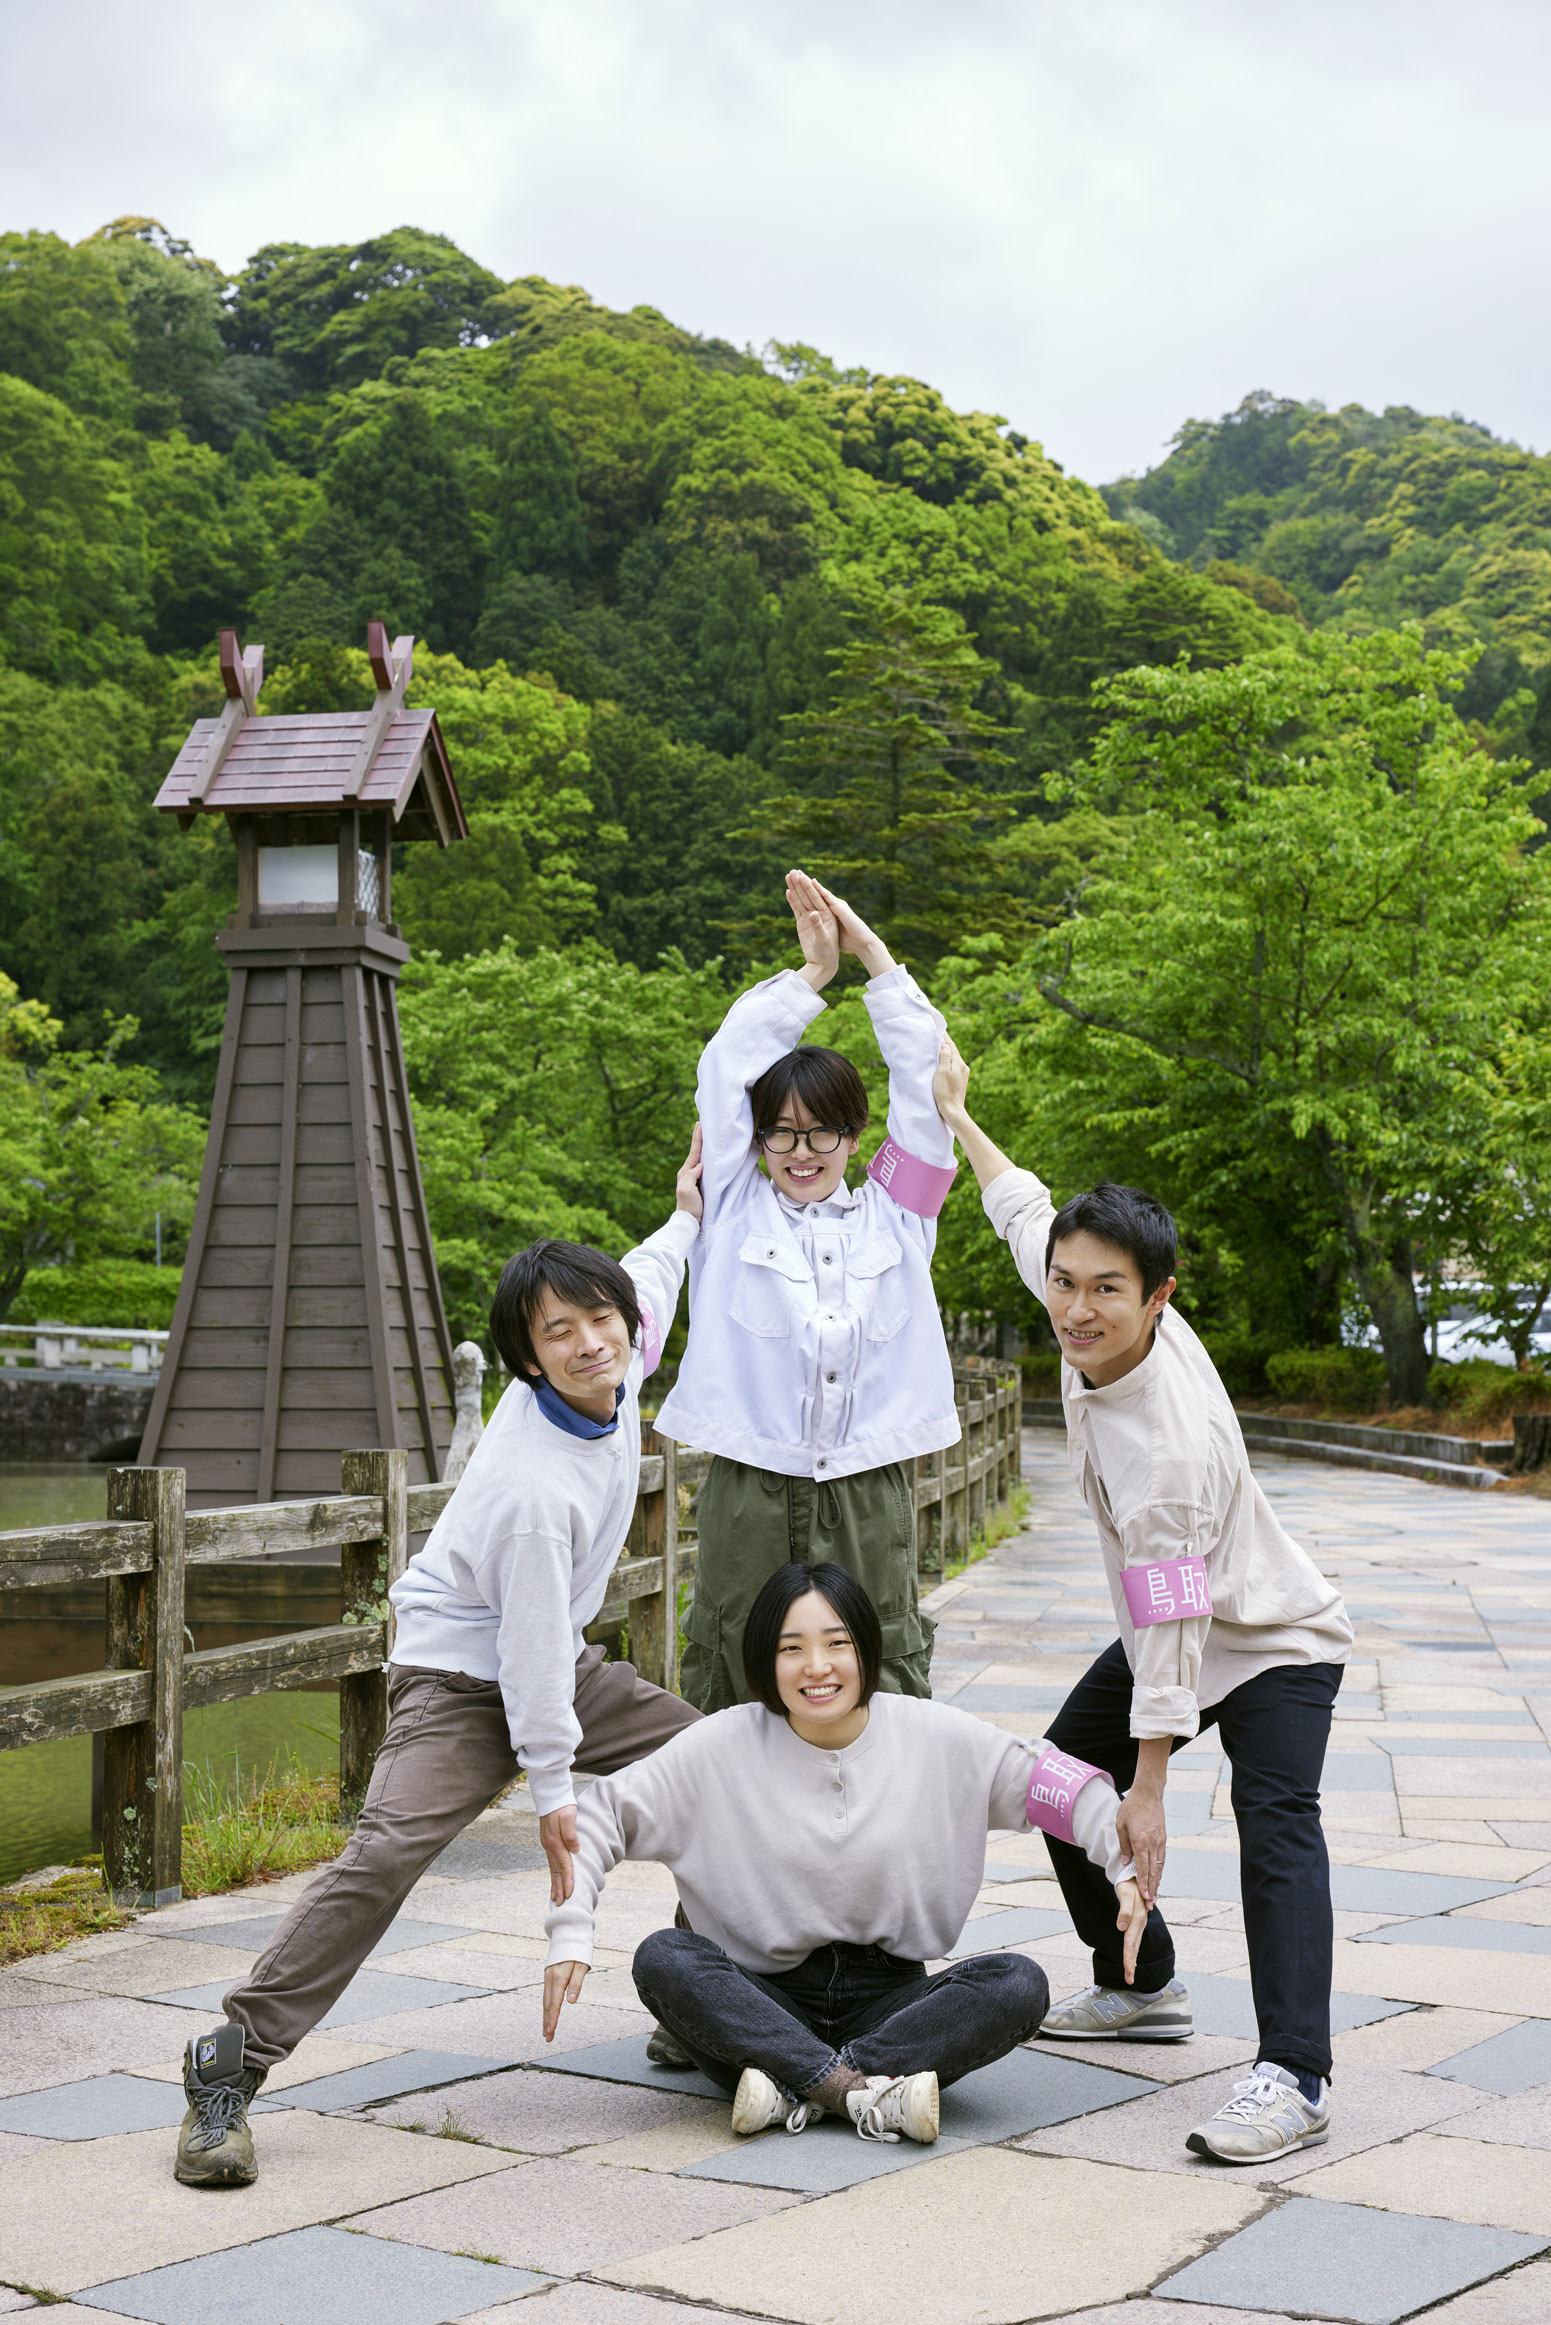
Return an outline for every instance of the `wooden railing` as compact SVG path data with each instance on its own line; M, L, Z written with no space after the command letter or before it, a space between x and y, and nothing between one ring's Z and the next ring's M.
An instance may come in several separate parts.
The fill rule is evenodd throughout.
M103 1328L44 1322L27 1325L0 1325L0 1367L44 1371L85 1370L153 1377L160 1371L169 1337L167 1330Z
M183 1470L168 1468L110 1468L107 1521L0 1533L0 1591L106 1583L106 1666L94 1672L0 1689L0 1750L97 1731L104 1734L102 1822L104 1882L121 1902L161 1905L181 1895L184 1712L237 1698L337 1680L340 1694L340 1801L347 1822L359 1810L386 1724L386 1664L394 1645L389 1589L408 1563L410 1537L430 1530L456 1488L450 1484L410 1486L404 1451L344 1452L341 1496L188 1513ZM593 1634L628 1626L630 1657L645 1678L677 1688L680 1593L694 1572L698 1541L685 1523L709 1459L652 1432L643 1454L636 1511ZM916 1461L915 1493L924 1580L969 1539L1018 1476L1018 1388L1015 1368L954 1368L964 1438L960 1447ZM337 1546L341 1554L339 1622L196 1652L185 1651L185 1587L189 1568L230 1561L267 1561Z

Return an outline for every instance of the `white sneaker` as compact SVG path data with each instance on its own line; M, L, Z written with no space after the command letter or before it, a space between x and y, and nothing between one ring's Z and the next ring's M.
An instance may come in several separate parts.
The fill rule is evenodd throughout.
M1329 2084L1321 2082L1319 2103L1310 2103L1298 2087L1295 2077L1282 2067L1261 2060L1248 2077L1235 2084L1235 2095L1205 2124L1187 2137L1188 2150L1232 2165L1275 2160L1299 2149L1326 2143L1330 2132Z
M740 2136L751 2136L780 2123L792 2134L800 2133L809 2122L819 2120L824 2112L821 2105L793 2100L769 2077L756 2068L748 2067L742 2071L733 2103L732 2130Z
M1111 1989L1095 1985L1064 1999L1050 2009L1039 2030L1041 2036L1088 2041L1105 2040L1156 2042L1184 2040L1193 2034L1193 2016L1186 1988L1177 1978L1154 1994L1139 1994L1129 1988Z
M925 2145L936 2141L939 2131L939 2093L936 2073L929 2071L902 2077L868 2077L866 2090L853 2090L846 2095L847 2110L862 2139L896 2144L902 2136Z

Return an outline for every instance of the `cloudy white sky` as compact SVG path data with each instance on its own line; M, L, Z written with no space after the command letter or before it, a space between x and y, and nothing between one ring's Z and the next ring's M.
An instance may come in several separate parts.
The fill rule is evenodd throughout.
M125 211L154 215L231 269L263 241L354 241L403 222L447 233L492 270L579 282L608 305L656 304L684 325L738 342L804 339L846 362L926 377L958 405L997 411L1095 482L1153 463L1182 419L1229 410L1249 390L1463 413L1540 450L1551 444L1551 381L1545 299L1551 207L1545 124L1551 17L1541 0L1025 0L360 0L69 0L0 0L7 89L0 155L0 224L80 236Z

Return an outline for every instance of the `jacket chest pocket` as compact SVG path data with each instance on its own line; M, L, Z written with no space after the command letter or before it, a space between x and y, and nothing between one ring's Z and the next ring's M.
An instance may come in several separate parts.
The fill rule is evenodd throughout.
M910 1304L903 1263L903 1249L894 1237L880 1232L865 1239L850 1256L848 1264L849 1288L869 1341L887 1341L897 1335L909 1318Z
M796 1248L755 1233L747 1237L739 1250L730 1303L733 1321L760 1338L774 1339L790 1337L795 1320L814 1304L815 1294L811 1272Z

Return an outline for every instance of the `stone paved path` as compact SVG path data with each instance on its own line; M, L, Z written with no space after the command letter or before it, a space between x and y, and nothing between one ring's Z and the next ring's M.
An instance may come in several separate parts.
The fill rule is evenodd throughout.
M57 2317L391 2325L685 2325L696 2316L832 2325L991 2325L1041 2317L1103 2325L1227 2325L1311 2315L1376 2324L1420 2313L1451 2325L1547 2325L1551 2304L1551 1520L1546 1504L1271 1460L1257 1466L1284 1519L1346 1588L1359 1631L1324 1779L1337 1902L1336 2112L1330 2145L1257 2175L1197 2162L1182 2141L1255 2055L1231 1809L1211 1739L1175 1759L1165 1896L1201 2032L1181 2046L1031 2046L947 2094L937 2149L866 2147L837 2125L735 2144L725 2103L689 2078L649 2069L628 1960L642 1936L672 1918L673 1888L657 1867L622 1867L603 1902L598 1967L553 2052L541 2044L538 1999L546 1882L521 1809L494 1809L423 1880L385 1944L325 2025L272 2080L255 2121L263 2175L249 2191L183 2191L170 2178L180 2052L306 1878L145 1915L133 1929L0 1974L0 2288L0 2314L64 2295ZM1035 1734L1113 1628L1088 1523L1067 1480L1060 1436L1031 1431L1024 1463L1036 1500L1029 1529L939 1595L939 1690L1013 1732ZM1058 1996L1088 1976L1039 1840L996 1838L964 1946L1019 1946L1043 1961Z

